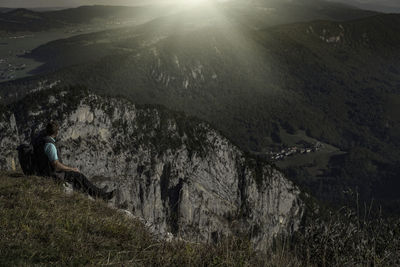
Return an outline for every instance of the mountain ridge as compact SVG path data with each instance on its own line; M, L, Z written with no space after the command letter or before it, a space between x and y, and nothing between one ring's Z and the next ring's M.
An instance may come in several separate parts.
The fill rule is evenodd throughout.
M37 32L74 26L80 26L84 24L89 24L96 20L118 20L135 19L139 21L156 17L162 14L161 8L146 6L133 7L119 6L114 6L95 5L91 6L81 6L76 8L72 8L52 11L44 11L40 12L24 8L13 9L4 13L0 13L0 31L8 33L23 32Z
M171 11L181 8L162 5L146 6L131 6L133 7L121 6L91 5L65 9L39 12L24 8L20 8L8 10L0 14L0 31L10 32L29 31L35 32L89 23L95 19L139 19L143 17L158 17L162 15L168 15ZM270 10L274 9L278 10L279 16L273 13L273 18L270 19L265 17L265 12L261 10L261 13L255 12L254 8L258 8L253 3L248 6L240 2L231 2L217 4L218 8L222 7L223 13L238 18L241 16L236 13L238 7L243 13L249 12L254 14L237 20L251 22L247 24L259 28L263 25L276 24L282 24L285 20L294 21L309 20L313 18L322 18L342 20L347 20L352 18L369 16L377 12L365 11L341 4L322 1L316 1L320 7L315 7L315 5L294 3L287 3L277 5L278 2L268 4L274 7ZM301 11L302 15L298 16L293 10ZM278 17L285 17L284 21ZM184 12L192 12L190 9ZM263 20L269 21L266 24ZM339 12L344 10L347 12ZM293 16L297 19L292 18Z

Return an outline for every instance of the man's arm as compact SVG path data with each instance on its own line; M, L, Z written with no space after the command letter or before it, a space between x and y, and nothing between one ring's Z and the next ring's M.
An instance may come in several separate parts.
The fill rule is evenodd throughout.
M54 144L50 143L46 143L48 144L45 144L44 151L48 158L51 163L51 164L55 171L63 171L67 172L71 171L78 172L80 171L76 168L69 167L61 163L58 158L57 151L57 150Z
M69 167L63 164L57 160L54 161L50 163L52 164L52 165L56 171L62 171L69 172L67 171L79 172L78 168L75 168Z

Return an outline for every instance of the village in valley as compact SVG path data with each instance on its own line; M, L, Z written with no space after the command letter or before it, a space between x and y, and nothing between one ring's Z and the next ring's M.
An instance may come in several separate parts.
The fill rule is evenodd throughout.
M323 146L324 145L319 142L314 143L316 144L311 144L307 142L300 142L299 141L298 146L293 146L281 149L280 151L276 152L271 151L270 154L270 158L275 161L278 161L286 159L288 157L293 156L299 154L306 154L314 152L318 152Z

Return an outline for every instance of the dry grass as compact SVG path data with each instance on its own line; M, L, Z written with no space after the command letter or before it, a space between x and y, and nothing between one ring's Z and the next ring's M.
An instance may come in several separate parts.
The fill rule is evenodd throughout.
M156 240L140 222L128 218L117 211L107 207L103 201L91 201L85 195L77 193L66 195L60 185L51 180L38 177L27 177L14 173L0 173L0 266L31 265L95 265L130 266L400 266L400 221L375 217L366 207L366 214L357 214L348 209L342 209L327 216L310 220L304 229L293 238L280 240L276 239L272 248L264 253L255 251L246 239L233 238L224 240L216 244L195 244L184 242L166 242Z
M301 252L296 254L305 264L310 263L320 266L400 266L400 218L383 216L379 208L374 206L373 202L368 205L358 205L358 198L356 198L357 208L353 209L345 207L335 211L326 211L322 214L315 216L305 223L304 229L297 233L291 244L291 250L295 250Z
M22 175L6 173L0 174L0 266L23 265L78 265L181 266L295 266L299 265L295 259L281 253L265 254L261 255L254 250L249 242L238 239L225 240L216 245L196 244L181 242L167 242L157 241L145 228L140 222L127 218L115 210L108 208L103 201L92 201L83 195L76 193L69 195L64 194L61 185L55 184L52 180L36 177L26 177Z

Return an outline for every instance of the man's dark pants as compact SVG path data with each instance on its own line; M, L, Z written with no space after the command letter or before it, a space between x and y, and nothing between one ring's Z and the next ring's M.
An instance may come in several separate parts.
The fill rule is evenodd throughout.
M78 190L88 194L93 197L103 197L105 193L104 191L93 184L81 173L77 172L70 171L68 172L64 172L64 181L65 181L72 184L74 189L74 190Z

